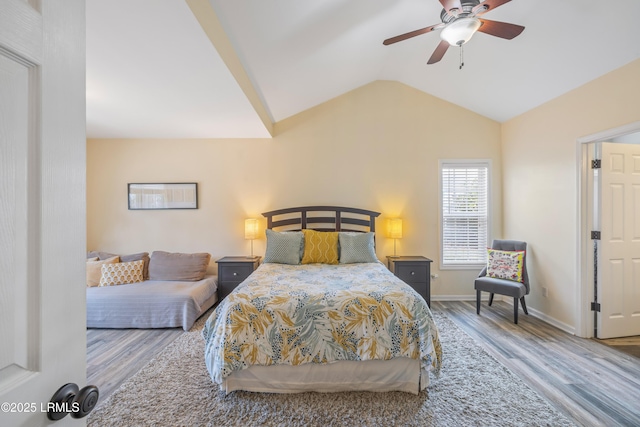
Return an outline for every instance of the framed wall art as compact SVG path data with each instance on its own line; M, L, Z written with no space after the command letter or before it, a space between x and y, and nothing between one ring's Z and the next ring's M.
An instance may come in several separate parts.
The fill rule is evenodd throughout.
M128 210L182 209L198 209L197 183L128 183Z

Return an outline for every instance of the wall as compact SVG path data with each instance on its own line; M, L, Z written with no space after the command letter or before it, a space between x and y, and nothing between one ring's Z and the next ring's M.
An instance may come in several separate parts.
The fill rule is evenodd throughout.
M261 212L285 207L311 205L337 205L358 207L383 212L376 223L383 232L386 218L396 216L404 218L404 238L398 241L399 255L421 254L433 259L433 271L441 276L433 282L433 295L473 295L473 280L478 271L439 271L438 188L438 158L487 158L493 160L493 228L495 237L499 237L501 229L501 187L500 124L397 82L376 81L276 124L274 139L152 140L89 140L87 144L88 194L88 248L123 253L158 250L190 252L207 251L215 259L227 255L249 255L250 243L244 240L244 218L259 217ZM126 189L129 182L177 182L198 182L200 209L184 211L127 211ZM393 253L393 241L385 237L384 232L377 235L377 253L381 260ZM263 255L266 242L263 238L254 242L255 253Z
M529 241L528 263L531 272L532 290L528 305L558 321L558 325L571 331L578 323L577 291L578 283L577 269L578 257L577 239L578 205L578 181L577 139L592 134L640 120L640 59L631 63L503 124L502 129L504 236ZM542 297L542 287L548 287L548 297Z

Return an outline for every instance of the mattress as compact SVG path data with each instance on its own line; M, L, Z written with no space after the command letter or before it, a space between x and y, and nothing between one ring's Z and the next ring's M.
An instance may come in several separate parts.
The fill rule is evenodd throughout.
M87 328L162 328L181 327L186 331L190 329L195 321L199 317L217 301L217 276L206 276L202 281L163 281L149 280L138 283L114 286L100 287L90 287L86 289L87 301Z
M248 389L243 386L237 388L237 379L259 370L252 367L268 367L276 366L280 369L310 367L338 368L345 362L384 362L402 359L417 361L411 375L410 386L405 383L398 388L389 388L395 377L392 370L380 380L371 381L381 390L398 389L405 391L409 387L416 393L420 385L428 382L428 372L438 373L441 362L441 350L437 329L427 304L418 293L391 273L380 263L337 265L318 264L302 265L265 264L261 266L223 300L204 325L203 334L205 341L205 361L212 380L227 390ZM339 374L337 378L310 389L318 391L338 391L340 386L360 390L356 380L342 381ZM278 391L277 377L285 378L277 373L266 382L275 385L270 391ZM297 386L282 385L279 392L297 392ZM303 383L314 383L303 375ZM252 378L244 383L259 382ZM349 385L339 386L338 381Z

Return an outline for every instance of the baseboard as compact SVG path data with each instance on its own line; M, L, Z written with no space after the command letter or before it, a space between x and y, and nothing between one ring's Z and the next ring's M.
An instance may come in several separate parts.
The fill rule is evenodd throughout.
M575 327L566 324L548 315L533 308L527 307L529 314L540 319L549 324L559 329L572 335L576 335ZM476 295L431 295L431 301L476 301ZM512 306L513 306L513 298L507 297L503 297L496 295L493 301L503 301ZM488 293L483 292L482 301L488 301L490 297Z

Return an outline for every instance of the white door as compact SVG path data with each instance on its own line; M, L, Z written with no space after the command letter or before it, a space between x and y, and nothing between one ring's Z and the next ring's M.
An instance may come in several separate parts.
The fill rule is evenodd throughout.
M84 256L86 235L85 200L85 50L84 41L85 13L83 0L0 0L0 410L0 426L39 426L50 425L46 415L47 403L58 388L67 383L76 383L83 388L86 378ZM56 425L83 425L85 421L78 421L67 416Z
M598 299L601 305L601 311L598 317L598 338L607 338L640 335L640 145L630 144L602 143L602 158L600 174L601 187L601 239L599 253L598 290Z

